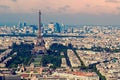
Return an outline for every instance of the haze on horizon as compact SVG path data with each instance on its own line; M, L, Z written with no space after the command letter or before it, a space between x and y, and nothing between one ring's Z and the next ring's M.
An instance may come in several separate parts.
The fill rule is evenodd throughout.
M20 21L27 22L31 24L37 24L38 22L37 15L38 17L38 10L40 9L42 12L42 21L43 23L56 22L67 24L84 25L84 24L103 25L120 25L120 0L0 0L0 24L16 24Z

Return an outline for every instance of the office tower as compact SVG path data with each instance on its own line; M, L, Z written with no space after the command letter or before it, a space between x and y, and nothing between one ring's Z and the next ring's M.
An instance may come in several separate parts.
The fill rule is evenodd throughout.
M59 23L55 23L55 31L56 33L60 33L61 31L61 27Z
M48 23L48 29L49 27L50 31L54 32L55 28L55 27L54 23L50 23L49 25Z

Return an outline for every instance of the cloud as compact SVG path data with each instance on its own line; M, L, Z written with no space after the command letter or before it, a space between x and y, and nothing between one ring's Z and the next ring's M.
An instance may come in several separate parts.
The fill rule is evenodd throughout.
M117 8L119 15L120 13L120 7L116 7L116 10Z
M10 7L10 10L8 11L4 10L0 10L0 12L5 13L3 12L7 13L5 12L10 13L30 13L38 11L40 9L45 13L53 13L55 14L60 13L67 14L65 13L70 14L82 13L93 14L99 14L106 13L110 14L108 13L112 14L110 13L114 14L119 12L120 11L115 8L118 6L120 6L120 3L117 3L118 2L120 1L120 0L51 0L53 1L49 0L0 0L0 5L6 5ZM114 3L116 2L116 4L111 4L112 2ZM30 5L25 5L28 3Z
M117 7L117 10L120 10L120 7Z
M17 0L12 0L13 2L17 2Z
M66 12L69 8L70 10L70 6L68 5L64 5L66 6L61 7L58 9L60 13L61 12Z
M117 3L119 3L120 1L116 0L106 0L105 2Z
M0 5L0 8L5 9L11 8L8 6L4 5Z
M87 7L91 7L88 3L86 6Z
M47 5L46 9L49 10L52 8L48 6Z

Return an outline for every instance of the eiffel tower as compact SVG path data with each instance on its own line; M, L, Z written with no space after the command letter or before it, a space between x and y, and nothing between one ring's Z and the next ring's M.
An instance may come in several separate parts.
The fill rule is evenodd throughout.
M39 11L39 20L38 29L37 40L35 45L32 51L33 54L45 54L46 52L45 43L43 38L41 34L41 11Z

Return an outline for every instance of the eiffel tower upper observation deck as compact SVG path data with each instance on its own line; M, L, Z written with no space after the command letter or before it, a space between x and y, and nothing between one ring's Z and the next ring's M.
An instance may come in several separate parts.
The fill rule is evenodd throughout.
M39 20L38 29L37 40L34 47L32 51L33 54L42 54L46 53L45 43L43 38L41 34L41 11L39 11Z

